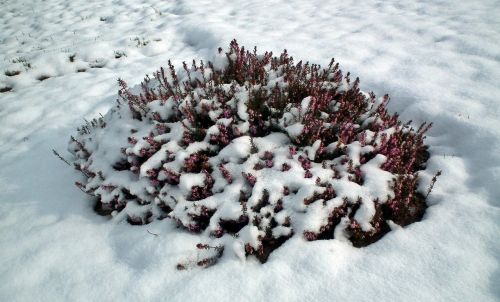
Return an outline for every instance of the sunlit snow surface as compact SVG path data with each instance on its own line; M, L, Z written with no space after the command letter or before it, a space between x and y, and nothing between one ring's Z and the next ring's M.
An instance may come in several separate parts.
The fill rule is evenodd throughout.
M0 1L0 88L12 87L10 92L0 93L0 301L115 301L120 300L213 301L499 301L500 295L500 7L500 1L365 1L279 1L86 1ZM391 232L375 244L359 250L340 240L306 242L297 235L273 253L264 266L250 257L244 263L235 255L224 257L220 263L208 269L175 270L178 262L200 258L195 248L197 236L180 231L170 222L160 221L144 226L112 223L94 213L90 201L73 184L80 176L51 154L52 147L64 153L68 138L83 121L105 112L115 102L118 76L133 85L171 58L176 63L193 59L208 59L219 46L225 47L233 37L242 45L278 52L285 48L298 60L302 59L325 65L334 56L344 70L360 77L362 90L391 95L390 110L400 112L404 120L435 122L428 136L431 155L424 180L428 183L432 173L442 168L443 173L429 199L431 204L422 221ZM20 75L6 76L4 71L21 71Z

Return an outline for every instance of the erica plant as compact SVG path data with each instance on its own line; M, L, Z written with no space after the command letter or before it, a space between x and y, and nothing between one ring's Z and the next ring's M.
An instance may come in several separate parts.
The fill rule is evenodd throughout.
M146 77L140 86L132 89L120 79L119 102L106 115L84 125L70 141L69 149L75 155L74 166L85 175L85 181L77 184L81 190L96 198L96 212L135 224L146 224L155 219L173 219L181 229L200 234L199 249L214 250L214 254L199 262L200 266L212 265L223 254L225 242L233 241L240 255L253 255L264 263L271 252L293 236L302 236L307 240L347 238L356 246L364 246L377 240L390 230L388 220L403 226L421 219L426 208L425 196L417 190L419 175L429 156L423 139L431 124L424 124L415 129L387 111L388 95L377 99L374 94L360 91L358 79L351 79L349 72L344 74L333 59L325 68L315 64L297 62L285 51L278 56L246 50L233 40L226 52L220 49L212 62L193 62L176 69L170 62L151 77Z

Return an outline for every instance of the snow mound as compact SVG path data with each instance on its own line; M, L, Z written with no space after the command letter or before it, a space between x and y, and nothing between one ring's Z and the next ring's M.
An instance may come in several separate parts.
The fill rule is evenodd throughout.
M428 155L423 136L431 125L424 124L415 129L387 112L388 95L381 98L358 90L359 79L352 81L348 72L345 76L333 59L327 68L303 62L295 63L285 50L278 58L269 52L258 54L256 49L248 51L234 40L225 54L220 48L212 62L194 62L178 70L169 62L167 70L162 68L152 78L146 77L141 86L131 89L120 79L119 101L108 113L82 126L69 143L69 150L75 155L74 166L85 175L85 182L76 182L80 189L96 199L95 211L103 215L111 215L116 222L126 220L132 224L145 224L157 219L174 219L180 227L200 235L199 249L216 251L197 263L205 267L216 262L228 245L238 257L254 255L262 262L266 261L270 253L294 235L310 240L338 238L349 240L356 246L364 246L378 240L396 224L403 226L421 219L426 207L425 199L428 192L418 192L419 171L425 168Z

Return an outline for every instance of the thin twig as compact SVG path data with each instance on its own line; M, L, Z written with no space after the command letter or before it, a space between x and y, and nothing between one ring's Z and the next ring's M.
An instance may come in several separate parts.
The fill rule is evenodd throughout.
M67 164L69 166L71 166L71 164L65 159L54 149L52 149L52 150L54 154L55 155L61 160Z
M77 185L78 188L84 193L91 196L96 197L96 195L87 191L84 190L81 186Z
M438 177L441 176L442 172L442 170L439 170L434 176L431 181L431 183L428 189L427 193L425 197L425 199L427 199L434 187L435 182L436 182Z
M147 231L148 233L155 236L159 236L159 234L153 233L148 230Z

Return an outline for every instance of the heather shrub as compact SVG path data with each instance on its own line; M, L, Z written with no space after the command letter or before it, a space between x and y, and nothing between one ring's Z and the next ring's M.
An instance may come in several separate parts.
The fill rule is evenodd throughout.
M360 91L358 79L352 80L349 73L344 74L333 59L327 67L301 62L295 63L285 50L278 57L269 52L258 54L256 49L249 51L232 41L227 52L220 49L212 62L192 62L177 70L170 62L151 77L146 77L140 87L132 89L120 79L119 101L109 112L79 128L76 136L71 138L69 149L75 155L74 166L85 175L85 181L76 183L79 188L96 199L95 211L102 215L110 215L117 221L125 220L132 224L146 224L156 219L173 219L181 229L200 234L200 243L196 248L214 252L196 264L204 267L214 263L224 252L224 242L235 241L231 248L241 255L253 255L264 263L271 252L293 236L302 236L307 240L343 238L352 242L354 246L364 246L377 240L390 230L388 220L403 226L421 219L426 207L425 198L417 189L420 170L424 169L428 156L423 137L431 125L423 124L417 130L387 111L388 95L377 99L374 94Z

